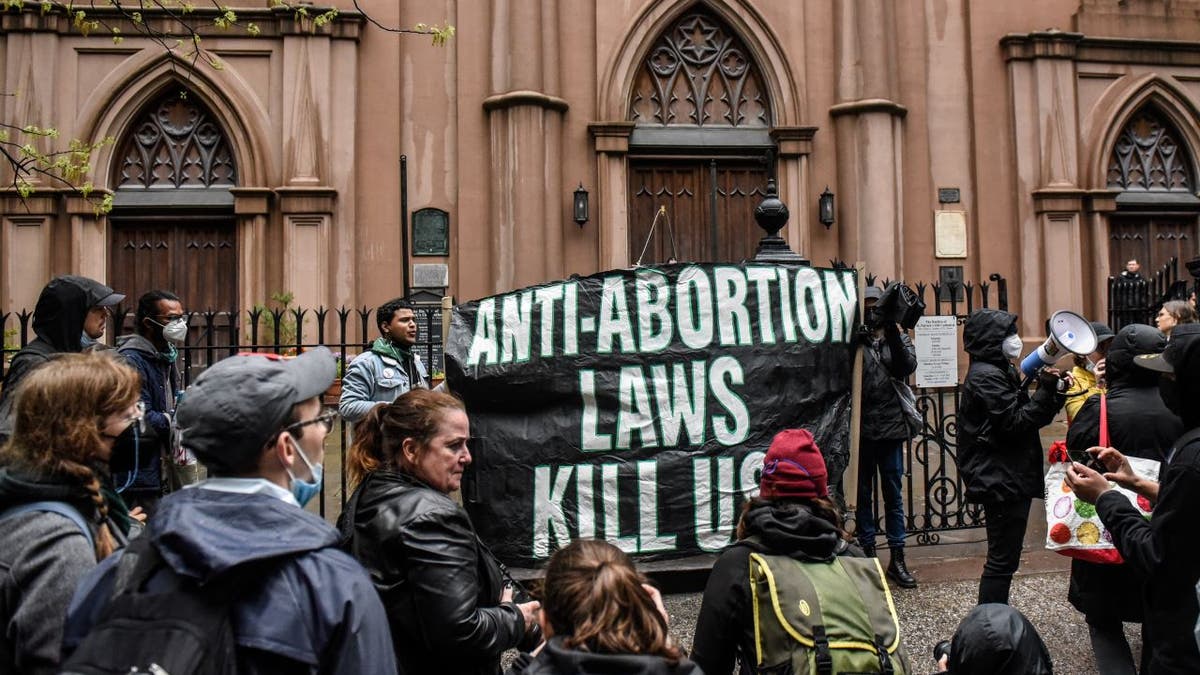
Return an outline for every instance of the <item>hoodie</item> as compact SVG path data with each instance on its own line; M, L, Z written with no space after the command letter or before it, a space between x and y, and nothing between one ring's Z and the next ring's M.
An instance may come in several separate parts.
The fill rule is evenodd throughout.
M952 639L948 673L959 675L1051 675L1053 671L1051 659L1046 646L1034 627L1025 616L1009 605L992 603L975 606L961 622Z
M352 558L336 549L337 531L315 515L268 494L243 494L205 489L203 483L165 497L145 533L171 570L201 586L224 574L245 570L248 563L270 560L278 562L255 583L248 584L244 597L232 606L234 634L239 648L239 673L297 672L345 672L391 674L396 672L387 620L378 597L365 572ZM88 575L77 589L68 614L63 643L64 654L71 654L99 619L110 598L120 556L115 554ZM161 572L146 585L151 593L169 581Z
M966 496L970 502L1008 502L1039 497L1043 494L1043 454L1038 429L1050 423L1065 401L1065 395L1056 392L1057 377L1047 374L1039 376L1039 386L1032 396L1022 387L1018 371L1003 354L1002 347L1005 337L1016 333L1016 315L1000 310L980 309L968 316L963 335L965 351L970 355L970 365L962 386L958 411L959 439L958 468L966 486Z
M518 662L508 671L506 675L574 675L578 674L597 675L704 675L695 663L685 659L674 665L663 657L638 654L600 654L564 647L561 638L555 637L549 640L538 656L524 663Z
M19 383L35 368L59 353L73 353L81 351L81 337L86 316L90 308L103 302L111 303L113 298L124 299L107 286L89 278L69 275L57 277L50 281L40 294L33 316L33 329L36 337L15 355L5 376L0 394L0 443L12 434L13 396Z
M3 519L4 543L0 551L0 611L0 672L38 674L57 672L62 634L62 620L76 583L96 565L95 551L77 525L64 515L50 512L27 512ZM31 502L44 501L65 502L74 507L87 519L95 517L95 508L87 494L81 487L64 482L42 481L15 473L9 468L0 469L0 512Z
M851 548L834 524L816 515L806 505L783 502L752 502L752 506L743 517L745 537L725 550L716 561L708 580L697 622L691 658L705 673L730 673L739 654L743 662L743 673L749 673L746 663L754 663L754 624L749 576L749 557L751 552L788 556L803 561L830 562L838 555L861 555L856 548Z

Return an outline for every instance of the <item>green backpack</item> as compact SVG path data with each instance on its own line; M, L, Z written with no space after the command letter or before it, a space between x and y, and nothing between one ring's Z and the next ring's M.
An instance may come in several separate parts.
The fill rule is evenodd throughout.
M909 674L910 666L900 644L899 624L892 598L877 559L837 557L832 563L802 562L788 557L750 553L749 568L755 634L756 672L827 675L853 675L869 673Z

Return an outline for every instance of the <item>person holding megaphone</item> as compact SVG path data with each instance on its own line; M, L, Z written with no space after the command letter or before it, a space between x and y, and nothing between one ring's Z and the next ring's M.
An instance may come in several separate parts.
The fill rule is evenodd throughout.
M1039 429L1050 423L1064 404L1071 377L1050 366L1034 370L1039 385L1031 396L1012 362L1020 357L1023 344L1017 330L1017 316L1001 310L979 309L968 316L963 335L965 351L970 355L970 367L963 383L958 413L960 444L958 457L959 471L965 482L967 500L984 506L988 549L978 593L978 603L1007 603L1013 574L1017 571L1032 499L1043 497L1043 462ZM1044 346L1037 351L1048 352Z

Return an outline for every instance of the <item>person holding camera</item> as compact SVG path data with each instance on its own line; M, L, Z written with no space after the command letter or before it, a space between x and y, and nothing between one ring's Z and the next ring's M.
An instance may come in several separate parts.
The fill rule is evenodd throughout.
M891 556L887 571L888 578L903 588L916 588L917 582L906 567L904 552L906 527L902 488L904 443L916 434L915 419L905 407L901 392L908 387L904 380L917 369L915 347L888 310L896 301L884 299L885 291L870 285L864 292L865 323L860 338L865 354L863 361L863 379L858 476L858 499L856 510L857 537L865 553L872 558L876 552L876 512L874 507L875 477L878 472L883 494L885 531ZM896 293L891 287L887 290L895 297Z
M1077 462L1067 471L1066 482L1073 489L1077 498L1092 504L1125 562L1145 578L1143 645L1152 654L1148 671L1151 675L1200 672L1200 651L1192 633L1200 610L1195 590L1200 578L1200 542L1195 533L1195 515L1200 512L1200 324L1178 325L1162 354L1138 355L1133 364L1160 373L1159 392L1163 404L1181 419L1185 431L1167 452L1157 483L1134 473L1126 457L1118 449L1094 447L1087 450L1105 466L1104 474ZM1112 483L1119 484L1153 503L1153 515L1148 520L1127 497L1112 489Z
M1081 462L1089 461L1088 449L1099 445L1102 424L1106 424L1110 444L1127 455L1162 462L1177 438L1184 433L1183 423L1159 398L1158 373L1134 366L1137 356L1161 354L1167 345L1166 336L1150 325L1132 324L1122 328L1111 342L1106 359L1107 391L1104 402L1106 420L1102 421L1100 396L1092 397L1080 408L1069 429L1066 441L1072 459ZM1130 675L1138 671L1125 634L1123 622L1143 622L1142 598L1145 579L1129 564L1099 564L1072 559L1068 600L1085 615L1098 673L1102 675ZM1148 663L1150 650L1143 649L1143 662Z
M1020 357L1023 344L1017 330L1017 316L1001 310L979 309L969 315L963 333L964 347L970 357L970 366L962 387L958 413L960 445L957 463L968 501L982 504L985 516L988 550L979 588L978 603L1007 603L1013 574L1018 568L1032 498L1043 498L1043 451L1038 429L1050 423L1064 404L1071 378L1050 367L1039 372L1037 389L1031 396L1022 385L1020 373L1011 361Z

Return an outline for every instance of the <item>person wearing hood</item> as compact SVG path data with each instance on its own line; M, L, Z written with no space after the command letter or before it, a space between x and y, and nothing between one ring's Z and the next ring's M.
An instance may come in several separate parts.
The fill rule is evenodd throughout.
M1106 360L1107 392L1105 396L1110 444L1126 455L1162 462L1175 441L1184 431L1182 423L1163 403L1159 395L1156 372L1134 366L1135 356L1161 353L1168 343L1165 336L1149 325L1133 324L1121 329L1111 343ZM1073 606L1085 615L1098 670L1101 675L1135 673L1137 669L1123 629L1123 622L1142 622L1142 604L1143 580L1136 570L1125 564L1097 564L1075 559L1072 563L1068 598ZM1097 396L1088 400L1079 411L1068 431L1067 444L1073 460L1083 462L1089 460L1086 450L1099 444L1101 399ZM1144 661L1148 662L1150 649L1143 649Z
M918 368L915 349L909 338L896 322L881 316L875 306L884 293L876 286L867 286L864 296L866 321L865 334L860 337L864 349L861 430L858 473L858 500L855 516L858 540L867 556L874 557L876 552L876 512L874 507L875 479L878 474L883 500L885 529L890 558L886 573L889 579L903 588L916 588L918 583L907 568L904 554L906 523L903 497L904 445L913 436L900 398L899 387L908 387L904 380Z
M144 555L151 546L161 562L144 586L151 594L181 583L199 591L235 578L242 589L230 609L238 672L252 675L282 672L396 674L386 615L368 576L354 560L337 548L340 539L335 528L302 507L321 491L325 439L333 425L335 413L321 411L321 395L333 381L337 363L327 348L319 347L290 360L257 353L229 357L209 367L195 382L176 411L184 445L208 468L211 478L164 497L144 533L125 550ZM73 597L64 631L64 656L70 656L103 617L111 599L123 556L114 556L86 576Z
M594 675L702 675L702 671L693 663L684 658L680 649L672 644L668 629L668 617L659 594L636 569L627 554L606 541L576 540L556 552L546 566L541 595L542 603L538 616L547 643L535 657L521 654L507 675L574 675L579 672Z
M783 430L775 436L764 459L759 495L746 503L737 528L737 541L721 553L709 576L697 621L691 653L692 660L706 673L731 673L736 661L742 662L741 673L756 673L756 628L749 571L751 553L786 556L802 562L833 563L837 556L863 557L861 551L850 544L850 536L843 530L840 512L829 498L825 462L809 431L802 429ZM900 658L907 658L900 649Z
M1074 355L1074 366L1070 372L1073 383L1066 393L1065 408L1069 424L1086 402L1105 390L1105 375L1106 355L1115 335L1110 327L1100 322L1089 322L1097 337L1097 349L1086 356Z
M1007 603L1013 574L1018 567L1032 499L1043 497L1043 451L1038 429L1050 423L1064 404L1069 378L1061 378L1058 370L1044 367L1039 374L1037 391L1031 396L1022 385L1019 372L1010 361L1021 357L1022 342L1017 330L1017 316L1001 310L981 309L971 313L963 330L964 348L970 356L970 365L962 386L958 412L959 440L958 468L965 484L967 501L983 505L987 535L988 549L979 588L978 603Z
M117 359L105 354L69 354L29 373L17 402L14 435L0 450L0 521L4 534L0 557L0 651L0 672L33 675L58 672L63 619L75 585L85 574L127 541L128 517L118 496L107 488L107 467L115 438L139 419L137 373Z
M413 349L418 336L417 325L412 305L401 297L385 302L376 311L377 325L382 335L372 343L370 350L359 355L350 363L342 380L342 391L339 403L339 412L348 422L357 422L365 418L372 408L382 403L390 403L402 394L414 388L429 388L429 381L423 362Z
M1019 611L1006 604L990 603L975 606L961 621L950 643L950 650L945 662L939 666L940 671L956 675L1052 675L1053 671L1051 657L1045 644L1032 623Z
M12 434L14 396L21 381L35 368L61 353L76 353L93 344L103 336L111 308L124 300L125 296L97 281L83 276L64 275L53 279L42 289L34 311L32 325L36 337L27 344L13 357L0 389L0 443Z
M162 493L161 479L163 466L168 467L173 489L196 482L196 463L182 466L173 461L172 424L178 393L182 390L180 373L177 367L178 347L184 344L187 332L187 320L180 298L169 291L155 290L143 294L139 299L135 317L135 333L118 339L118 351L138 372L141 378L141 399L145 408L148 434L137 438L127 436L120 439L115 450L112 466L115 486L122 489L122 496L128 504L141 506L152 516Z
M1136 356L1134 364L1161 373L1159 385L1162 403L1180 418L1185 430L1166 454L1157 484L1135 475L1120 449L1095 447L1088 450L1108 469L1103 474L1076 462L1068 469L1066 479L1078 498L1096 505L1096 511L1126 563L1146 580L1143 596L1143 648L1151 652L1149 675L1200 673L1200 652L1192 631L1200 612L1195 590L1200 578L1200 539L1196 539L1195 518L1200 511L1200 324L1177 325L1163 353L1155 355ZM1126 496L1112 489L1111 480L1153 502L1153 516L1147 520Z

